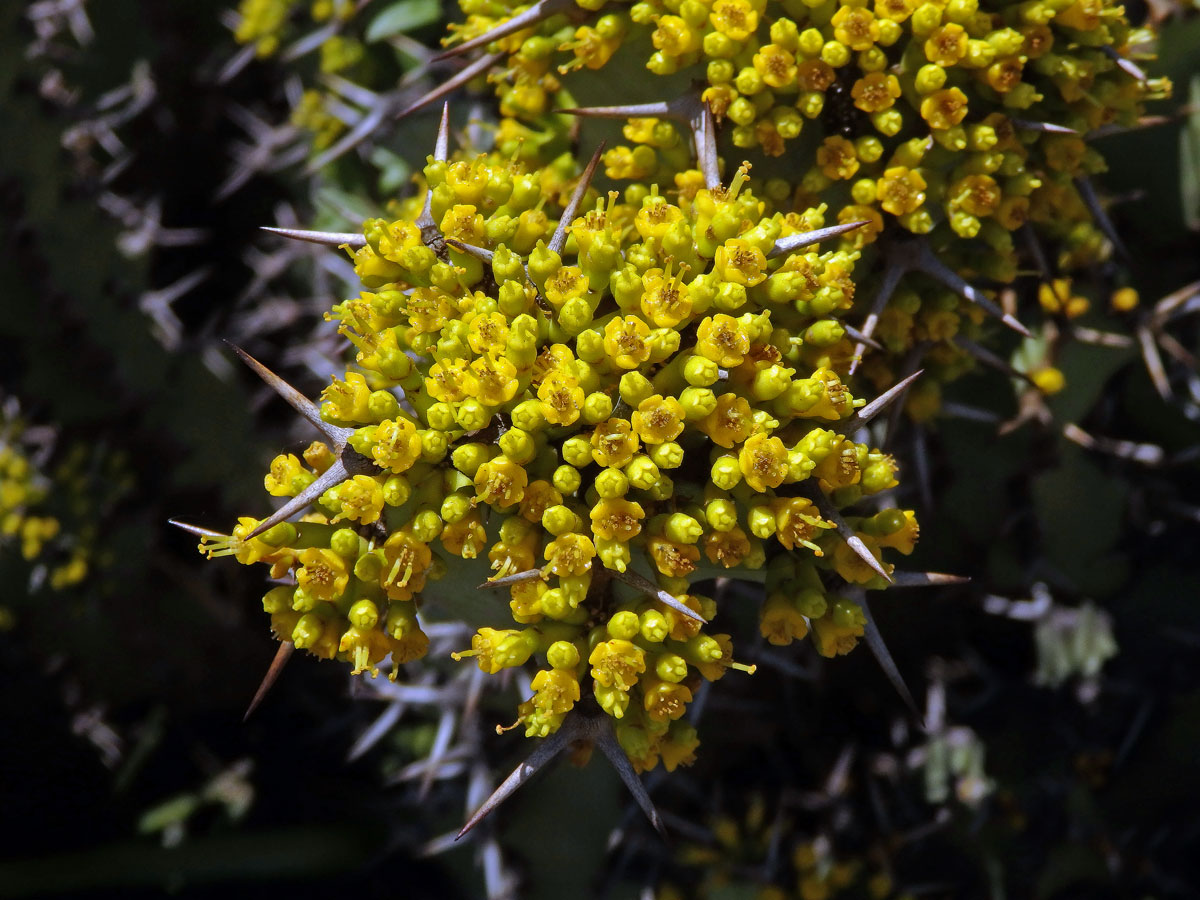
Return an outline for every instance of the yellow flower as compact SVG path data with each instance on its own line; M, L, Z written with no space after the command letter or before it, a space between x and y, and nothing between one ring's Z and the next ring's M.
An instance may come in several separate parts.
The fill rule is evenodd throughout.
M642 529L641 521L645 514L641 504L623 499L600 500L592 509L590 515L594 535L599 538L624 542L628 542L638 535Z
M860 167L854 144L842 136L834 135L825 138L816 155L817 164L825 176L834 180L845 180L853 177Z
M546 509L562 503L562 495L551 483L544 480L537 480L529 483L520 502L519 509L521 516L531 522L540 522L543 514Z
M647 543L647 551L660 573L672 577L684 577L696 569L695 563L699 560L700 550L694 545L676 543L663 538L651 537Z
M856 107L868 113L873 113L891 108L894 104L895 99L901 96L901 88L895 75L878 72L871 72L856 80L850 92Z
M545 282L544 296L557 310L570 300L587 295L589 285L580 268L575 266L563 266Z
M926 182L919 172L903 166L895 166L887 169L877 183L877 198L883 209L893 215L900 216L914 212L925 203Z
M880 32L879 25L872 13L864 7L841 6L832 17L831 23L834 27L834 38L854 51L862 51L870 49L879 38Z
M794 55L784 48L774 44L768 44L759 50L753 57L753 67L762 77L765 84L774 89L795 87L797 68Z
M824 530L831 528L832 524L823 520L813 504L807 498L785 498L775 502L776 520L776 537L781 545L790 551L799 545L811 550L819 557L824 553L814 544L814 539L820 537Z
M863 636L866 623L865 616L857 605L845 600L837 600L827 611L825 615L812 621L813 635L818 652L823 656L828 657L849 653L857 644L859 638Z
M967 99L965 94L957 87L935 91L922 101L920 109L921 115L933 129L940 130L949 128L962 122L967 113Z
M474 656L480 669L488 674L495 674L505 668L520 666L526 662L537 647L537 635L530 630L520 631L512 629L500 630L483 626L472 638L470 650L451 654L455 660Z
M650 350L647 340L650 333L650 327L637 316L630 315L623 317L615 317L605 325L603 345L610 360L617 366L624 369L635 369L649 358Z
M687 706L693 699L692 691L682 684L668 682L649 676L643 681L643 705L649 718L653 721L662 723L679 719L685 714Z
M426 391L436 400L446 402L458 402L468 397L468 364L466 359L456 358L436 361L430 368L425 381Z
M750 553L752 549L748 536L740 526L736 526L726 532L714 531L708 532L703 539L704 553L711 563L720 564L726 568L732 568L740 564Z
M544 556L548 562L547 569L553 574L561 577L566 576L583 575L589 571L596 553L594 545L590 539L583 535L575 533L568 533L560 536L546 546Z
M1002 199L1001 188L991 176L978 174L965 176L951 185L949 195L951 204L974 216L984 217L993 214Z
M447 524L440 536L441 543L447 551L464 559L475 559L486 544L486 532L477 511L473 510L458 522Z
M729 368L741 365L750 348L750 339L742 329L738 321L725 314L719 314L701 321L697 333L696 352L723 367Z
M639 675L646 671L644 650L627 640L611 639L597 644L590 654L588 661L591 666L591 675L598 684L627 692L637 683Z
M670 264L665 272L658 268L649 269L642 275L643 293L639 301L642 313L658 327L673 328L690 315L692 307L688 286L682 283L680 277L672 275Z
M755 491L762 492L769 488L775 488L782 484L789 471L787 448L778 437L770 437L760 433L752 436L744 443L739 453L739 465L746 483Z
M875 0L874 11L877 18L890 20L896 22L903 22L911 15L917 4L914 0Z
M484 217L477 212L475 205L454 205L444 214L439 227L445 237L473 245L478 245L484 239Z
M955 66L967 53L968 35L962 26L952 22L942 25L934 30L924 44L924 52L929 61L943 67Z
M706 417L698 423L698 427L715 443L722 447L729 448L747 439L754 430L753 410L746 399L736 394L726 393L717 398L716 408Z
M538 389L538 398L542 405L541 409L543 417L551 424L560 425L571 425L578 419L584 404L585 395L575 376L559 371L553 371L545 377Z
M808 634L808 623L787 594L773 593L766 598L760 620L760 633L774 646L785 646L791 644L793 640L801 639Z
M994 61L988 68L985 75L988 84L999 93L1007 93L1017 86L1022 80L1024 61L1023 57L1012 56Z
M518 388L517 373L516 366L505 357L490 353L475 360L470 364L468 377L466 383L467 395L473 397L487 406L502 406L515 396Z
M474 483L478 497L481 501L500 508L509 507L521 501L528 483L528 475L524 468L514 463L501 454L489 462L481 465L475 474Z
M738 42L745 41L756 31L758 23L758 14L748 0L716 0L708 19L715 30Z
M656 394L642 401L631 417L633 430L646 445L655 445L675 440L684 430L684 411L677 398Z
M337 494L340 510L331 521L336 522L347 519L369 525L379 519L384 503L382 486L377 479L368 475L359 474L337 486Z
M379 574L379 584L386 591L389 598L399 601L409 600L424 587L427 571L432 560L432 554L427 545L405 530L400 530L392 534L383 545L383 562Z
M833 68L827 63L819 59L813 59L800 62L797 69L797 83L802 91L823 93L836 81L837 75Z
M468 342L472 351L477 354L483 354L505 345L508 341L509 329L508 320L501 314L497 312L491 312L476 316L470 321L469 328Z
M311 547L300 552L299 561L302 566L296 570L297 584L312 596L325 601L333 601L345 592L349 579L345 560L331 550Z
M535 707L551 715L565 715L580 698L580 685L578 679L570 672L557 669L540 670L531 682L531 687L536 693L532 699Z
M639 440L629 420L618 418L611 418L595 427L591 439L593 460L601 466L622 467L629 463L639 448Z
M311 474L303 468L299 459L294 454L278 455L272 462L269 473L264 477L264 486L273 497L293 496L306 486L306 482L311 480ZM293 486L297 484L296 478L301 478L298 490Z
M412 467L420 458L422 450L421 440L414 425L406 419L384 420L375 430L373 442L371 446L371 454L378 466L399 475Z
M756 286L766 279L766 257L762 250L745 240L738 238L732 238L716 249L713 269L722 281L749 287Z
M371 421L368 404L371 391L362 374L355 372L347 372L344 380L333 377L332 382L322 393L321 413L325 416L337 422L366 422Z

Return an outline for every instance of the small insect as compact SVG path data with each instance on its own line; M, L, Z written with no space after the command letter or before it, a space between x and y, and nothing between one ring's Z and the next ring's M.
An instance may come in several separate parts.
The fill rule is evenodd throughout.
M867 133L864 129L865 114L855 106L851 91L853 85L859 74L855 67L849 65L838 71L837 79L826 89L824 105L820 119L828 134L851 139L860 134Z

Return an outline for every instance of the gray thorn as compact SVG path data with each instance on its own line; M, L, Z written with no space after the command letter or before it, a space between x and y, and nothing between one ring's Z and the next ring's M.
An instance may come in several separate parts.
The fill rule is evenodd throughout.
M487 54L475 61L396 114L395 118L399 120L404 118L451 93L489 69L504 57L503 53Z
M354 232L346 233L314 231L266 226L259 226L262 230L294 240L334 247L348 245L355 249L361 248L366 245L366 239L363 234Z
M306 487L302 492L291 499L252 530L244 540L250 540L289 518L317 500L328 489L346 480L351 477L339 458L323 473Z
M919 369L903 379L887 391L854 413L842 422L848 433L866 426L904 393L911 384L923 373L923 369Z
M767 254L767 258L771 259L804 248L858 229L870 222L865 220L835 225L788 236L777 240L772 248Z
M649 593L661 602L679 613L707 625L707 620L678 600L668 592L661 589L651 581L636 572L629 570L622 572L611 570L612 577L640 590Z
M855 374L868 341L872 339L874 331L885 308L904 274L908 271L908 266L900 261L889 259L871 309L863 325L862 336L854 348L849 371L850 376Z
M437 62L455 57L487 45L499 39L529 27L558 13L578 8L573 0L539 0L532 5L491 30L446 50L434 57L433 62Z
M594 152L588 164L582 174L561 216L553 234L548 244L548 250L560 255L567 239L567 230L578 213L602 155L606 143L602 140Z
M319 408L310 400L281 378L237 345L227 341L229 345L246 364L271 388L333 443L337 452L341 451L354 429L342 428L326 423L321 417Z
M1026 337L1032 337L1031 332L1015 317L1005 312L994 302L952 270L936 256L927 244L921 243L917 256L913 263L914 267L937 280L969 301L976 304L1014 330Z
M874 555L848 524L828 496L816 485L809 485L805 495L817 506L822 517L833 522L838 533L852 550L874 571L891 584L892 579Z

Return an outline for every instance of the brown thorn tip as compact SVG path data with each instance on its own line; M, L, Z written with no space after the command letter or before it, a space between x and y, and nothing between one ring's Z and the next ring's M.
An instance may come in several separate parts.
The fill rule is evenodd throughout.
M294 642L282 641L269 667L255 693L241 721L246 722L263 700L270 689L275 683L295 648Z
M1031 339L1033 336L1029 329L1020 322L1016 317L1011 314L1004 314L1001 319L1003 323L1023 336Z

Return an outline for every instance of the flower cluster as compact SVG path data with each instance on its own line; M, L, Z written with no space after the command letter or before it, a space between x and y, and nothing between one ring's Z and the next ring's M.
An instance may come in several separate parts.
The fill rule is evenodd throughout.
M302 0L240 0L237 11L237 22L234 34L239 43L253 45L257 56L268 57L278 52L282 44L292 33L292 19L302 14L301 9L308 6L308 17L312 23L335 26L348 21L355 15L357 4L352 0L316 0L310 4ZM334 72L357 61L362 52L356 41L340 38L333 29L322 44L322 70Z
M356 364L323 392L319 419L333 441L275 458L264 484L272 495L295 498L286 512L313 506L300 522L243 519L231 535L206 537L205 552L269 564L276 578L294 573L294 585L273 588L263 600L278 636L322 656L351 659L358 672L420 656L428 646L417 617L422 598L446 599L433 583L486 558L494 572L490 584L510 595L462 653L487 673L528 666L536 671L517 720L531 737L552 735L576 705L594 703L616 721L616 737L637 769L689 762L698 739L683 715L701 681L721 678L735 664L730 636L704 628L720 610L692 585L719 573L767 582L760 631L775 645L807 636L827 656L849 652L864 633L865 613L837 585L886 586L885 549L910 553L919 531L912 511L889 508L856 518L839 510L897 485L892 458L849 437L861 424L856 401L832 367L850 351L839 315L853 300L854 248L819 249L822 209L768 216L740 169L731 182L668 200L655 185L597 196L584 176L554 218L561 169L532 170L496 155L428 162L426 207L413 218L369 220L351 254L366 291L328 313L357 349Z
M698 158L729 144L771 157L783 157L788 167L764 184L764 197L789 205L828 205L838 222L866 221L854 240L884 272L869 283L876 301L865 309L862 332L886 345L866 373L875 386L894 381L916 348L929 348L925 396L910 401L910 413L922 419L939 410L938 382L955 377L983 355L956 344L983 310L1002 318L998 304L963 280L980 277L1004 284L1035 264L1042 273L1083 268L1105 257L1117 239L1087 179L1105 168L1102 156L1085 141L1092 136L1136 124L1144 101L1169 93L1168 81L1147 79L1132 58L1149 54L1153 32L1131 26L1122 7L1106 0L1052 0L1015 4L976 0L643 0L630 4L577 0L576 16L553 15L571 4L544 1L520 12L463 3L468 21L446 40L454 53L484 47L508 58L491 69L504 115L544 123L560 88L559 106L575 107L570 92L585 85L586 71L641 64L662 78L664 97L680 90L686 77L695 85L690 108L706 107L720 135L707 151L683 100L573 110L576 114L623 118L625 140L605 154L606 174L616 179L672 181L684 192L705 180L688 153L684 122L691 126ZM912 241L919 238L937 251L938 274L913 263ZM1014 314L1006 324L1028 333ZM872 345L858 342L856 358Z
M1114 123L1133 125L1143 99L1165 86L1141 80L1121 65L1150 35L1130 27L1121 6L1101 0L1066 0L1008 5L968 0L839 0L827 3L750 0L643 0L628 6L587 0L578 6L600 15L574 29L551 16L537 29L499 37L488 46L508 53L508 64L496 80L503 114L528 119L545 112L560 75L576 68L602 69L624 38L647 32L653 49L644 66L657 75L685 73L705 83L701 96L718 120L727 123L733 145L779 156L804 133L810 165L798 182L806 194L849 209L844 215L873 221L867 237L883 228L886 216L911 233L925 234L944 221L961 237L982 236L994 245L1029 218L1063 220L1062 202L1075 194L1070 179L1102 170L1103 160L1081 136ZM634 119L624 133L633 146L611 149L609 172L644 178L658 169L656 154L676 143L662 122ZM502 34L511 13L477 12L473 3L466 25L448 40Z
M16 549L25 562L33 565L31 582L35 588L44 584L53 590L63 590L82 582L99 562L104 562L96 547L98 532L97 513L128 489L128 477L119 458L90 453L84 445L76 445L49 468L54 449L52 431L47 428L30 428L20 414L17 404L10 399L0 404L0 550Z

